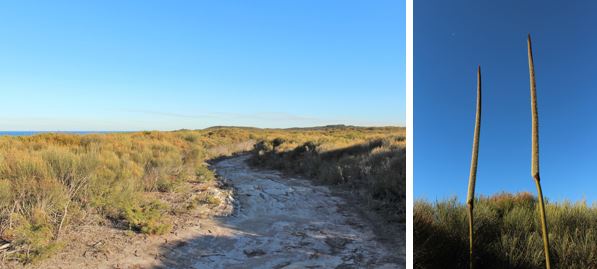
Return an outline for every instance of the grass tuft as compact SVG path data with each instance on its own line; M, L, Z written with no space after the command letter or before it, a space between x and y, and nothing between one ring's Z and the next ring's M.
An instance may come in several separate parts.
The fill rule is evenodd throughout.
M537 199L529 193L510 194L503 193L487 197L480 197L475 200L475 265L480 268L545 268L545 263L540 220L536 218L539 208ZM466 204L459 204L455 198L433 203L421 200L415 202L413 219L414 231L414 256L415 268L464 268L468 266L468 229ZM597 268L597 209L597 205L589 206L584 202L572 203L568 202L554 203L545 202L546 214L550 216L548 223L550 230L549 236L554 239L550 246L552 258L550 263L556 268Z

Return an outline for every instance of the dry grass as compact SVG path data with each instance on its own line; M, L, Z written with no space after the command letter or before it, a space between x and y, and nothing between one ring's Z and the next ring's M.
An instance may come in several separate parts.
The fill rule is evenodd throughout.
M405 204L405 128L379 128L377 129L343 129L277 136L273 139L261 141L255 147L250 161L252 165L277 169L306 176L325 184L347 186L361 195L369 206L381 213L388 221L399 222L404 222Z
M10 244L8 259L29 263L51 255L62 248L61 235L81 225L100 225L147 234L165 234L172 228L172 218L199 205L216 206L222 202L208 193L193 194L193 199L180 199L180 197L191 197L189 184L212 181L216 177L208 168L206 161L240 152L251 150L256 141L283 138L285 142L277 150L292 148L308 141L314 141L331 149L386 136L390 128L354 128L270 129L219 127L196 131L184 130L169 132L146 132L78 135L64 134L45 134L17 137L0 137L0 238Z
M97 220L98 216L106 221L99 223L149 234L164 234L172 227L168 216L172 208L171 204L161 200L159 193L185 192L185 183L212 181L214 176L205 163L207 159L247 149L253 144L241 144L250 141L253 134L247 130L229 128L198 131L148 132L86 135L48 134L18 137L0 137L0 234L2 239L11 243L12 257L25 262L30 262L49 255L60 247L60 235L71 226Z
M545 268L540 221L536 218L539 209L537 199L529 193L511 194L505 193L493 196L478 198L475 202L475 263L480 268ZM415 268L464 268L468 266L468 242L466 205L458 203L456 199L432 203L421 201L415 202L413 223L414 227L414 250ZM556 268L597 268L597 205L590 206L583 202L573 203L564 202L560 203L546 203L546 212L550 229L549 235L553 240L550 245L552 265Z

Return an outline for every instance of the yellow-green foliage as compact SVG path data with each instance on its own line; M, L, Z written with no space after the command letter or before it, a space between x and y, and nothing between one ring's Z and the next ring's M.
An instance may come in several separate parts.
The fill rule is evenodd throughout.
M168 232L172 226L170 222L172 212L179 210L165 200L160 200L160 194L189 191L186 184L193 182L206 182L214 179L215 175L207 168L206 161L219 157L251 150L256 141L283 138L284 142L276 150L283 150L292 148L309 141L315 141L320 145L331 149L386 136L390 132L405 132L400 128L355 128L267 129L221 127L194 131L184 130L169 132L148 131L142 132L79 135L67 134L46 134L16 137L0 136L0 238L11 242L11 249L17 250L13 255L21 261L30 262L49 255L60 248L60 235L77 225L84 223L90 215L109 219L114 226L148 234L162 234ZM217 205L222 202L215 196L206 193L198 196L201 204Z
M125 207L123 213L123 217L127 222L131 229L137 231L147 234L155 234L160 235L168 232L171 228L168 217L166 214L168 210L168 206L156 200L140 205L136 205L129 207Z
M194 199L199 203L202 204L206 204L214 206L216 206L220 205L222 201L219 198L212 194L208 193L203 193Z
M324 130L278 136L273 139L261 141L255 145L250 163L253 165L267 167L305 175L326 184L336 185L340 184L352 187L358 190L364 190L371 206L376 209L380 209L389 220L404 221L405 179L405 128L349 128Z
M480 197L475 202L475 257L477 268L545 268L540 221L536 218L539 209L537 201L529 192L519 194L501 194L489 197ZM415 268L466 268L468 264L468 229L466 205L458 203L456 199L432 203L421 201L415 201L413 222L414 228L414 252ZM563 202L561 203L546 203L546 212L550 229L552 264L555 268L597 268L597 205L589 206L582 202L575 203Z
M169 192L184 187L184 182L204 182L214 179L214 174L207 168L205 161L211 158L230 154L241 149L238 143L251 141L251 131L235 128L196 131L119 133L84 135L58 134L46 134L18 137L0 137L0 236L5 240L10 241L17 250L16 257L24 261L31 261L55 249L60 235L71 226L82 223L86 215L97 214L136 231L151 234L164 234L171 226L166 213L169 205L158 202L156 192ZM211 149L220 146L217 155Z

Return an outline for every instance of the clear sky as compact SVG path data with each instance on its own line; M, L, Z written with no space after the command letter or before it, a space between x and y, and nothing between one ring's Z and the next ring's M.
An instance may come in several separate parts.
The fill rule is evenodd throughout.
M266 127L286 127L334 124L377 125L404 125L405 119L405 8L404 1L309 1L0 1L0 101L0 130L162 130L203 128L215 125L236 125Z
M483 108L476 193L485 195L503 191L515 192L526 191L536 194L535 186L530 174L531 148L531 116L526 38L527 32L532 34L539 112L541 177L544 195L552 200L568 199L574 201L586 198L588 202L597 201L597 86L597 4L593 1L461 1L423 0L414 3L414 198L425 198L432 201L457 195L461 202L466 196L471 157L476 93L476 66L481 64L483 79Z

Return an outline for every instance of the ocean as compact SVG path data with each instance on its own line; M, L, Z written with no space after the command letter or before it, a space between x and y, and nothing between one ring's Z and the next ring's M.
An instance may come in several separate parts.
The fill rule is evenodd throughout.
M87 134L92 134L113 133L119 133L124 131L0 131L0 136L27 136L40 134L47 133L51 133L72 134L78 134L82 135Z

